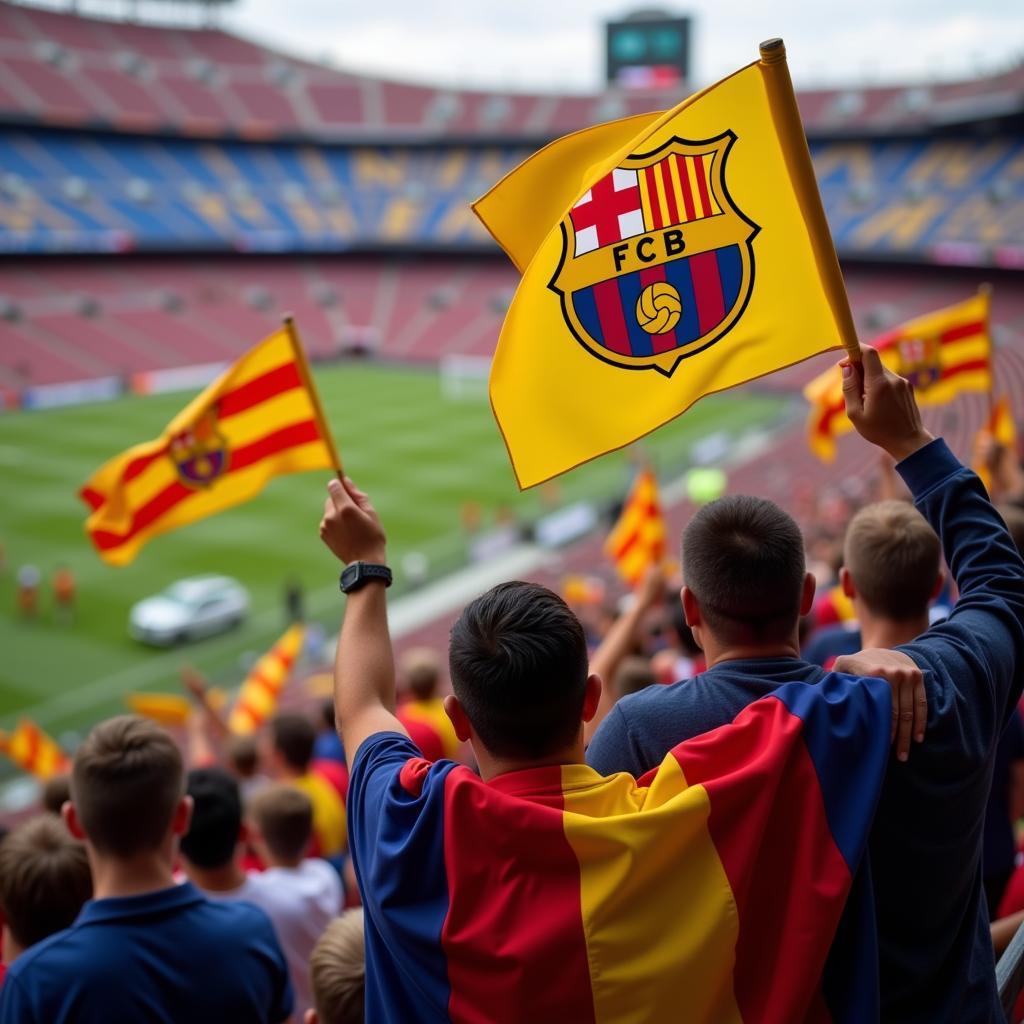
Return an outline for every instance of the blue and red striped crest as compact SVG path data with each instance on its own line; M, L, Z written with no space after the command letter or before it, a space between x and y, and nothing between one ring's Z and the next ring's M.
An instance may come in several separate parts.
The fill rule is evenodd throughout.
M587 189L562 221L563 252L550 286L560 297L566 323L583 346L595 356L625 369L655 369L669 377L681 361L715 343L739 321L752 289L754 265L752 242L759 229L735 206L726 184L726 161L736 136L728 131L717 138L696 142L675 138L652 152L631 155Z

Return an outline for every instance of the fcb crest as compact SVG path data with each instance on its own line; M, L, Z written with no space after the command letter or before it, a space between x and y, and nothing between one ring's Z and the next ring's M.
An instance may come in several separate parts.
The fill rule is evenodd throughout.
M905 377L916 391L923 392L938 381L941 375L940 342L936 336L918 337L913 336L900 339L898 343L899 363L899 374Z
M726 162L737 136L731 130L713 139L693 142L676 137L653 151L631 155L587 190L562 221L563 251L550 286L560 297L564 319L578 341L597 358L626 369L653 369L669 377L681 361L715 343L733 327L742 314L752 290L754 267L752 242L759 228L734 205L727 187Z
M202 415L192 427L175 435L169 443L169 455L175 466L180 482L186 486L194 489L208 487L227 470L229 453L225 437L219 432L217 424L217 409L216 405Z

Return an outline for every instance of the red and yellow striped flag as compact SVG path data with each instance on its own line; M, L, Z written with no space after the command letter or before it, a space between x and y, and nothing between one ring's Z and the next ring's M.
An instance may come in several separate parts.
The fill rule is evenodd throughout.
M871 342L888 368L908 379L914 386L918 403L923 406L945 404L962 392L988 392L992 383L991 345L989 327L989 293L986 288L967 300L911 320ZM846 415L840 373L831 367L806 386L804 393L811 406L808 422L808 440L811 450L823 461L832 461L835 454L835 437L853 429Z
M986 425L977 433L975 441L975 450L977 451L982 434L986 433L999 445L1010 452L1011 456L1017 458L1016 448L1017 442L1016 427L1010 406L1008 394L1003 394L992 406ZM991 471L983 460L976 458L974 469L988 491L991 491Z
M250 734L255 731L274 713L281 693L302 647L305 631L303 625L293 625L257 663L244 681L228 721L229 730L236 735Z
M108 461L83 487L79 494L91 509L85 528L101 557L110 564L123 565L131 562L148 539L252 498L275 476L304 470L341 468L299 340L290 322L249 351L174 418L158 439L135 446Z
M12 734L0 736L0 750L22 770L44 781L57 774L70 770L70 761L57 742L32 721L27 719L22 719Z
M660 564L664 560L666 532L656 481L652 471L645 469L638 474L624 505L620 517L605 542L605 551L613 560L620 575L632 586L637 586L649 566Z

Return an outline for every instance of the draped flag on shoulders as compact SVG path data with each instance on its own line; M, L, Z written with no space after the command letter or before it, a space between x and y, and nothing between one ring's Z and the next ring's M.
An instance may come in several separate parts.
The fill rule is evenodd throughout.
M529 487L639 438L682 413L701 397L742 383L839 345L856 352L856 339L845 290L821 204L780 39L762 45L762 59L688 99L671 111L631 117L566 136L534 154L473 205L475 211L523 274L501 332L489 382L492 405L520 487Z
M290 322L245 354L171 421L158 439L135 446L111 459L85 483L79 495L91 509L85 528L101 558L112 565L127 565L150 538L253 498L276 475L307 470L341 468L300 343Z
M290 627L271 649L258 660L243 683L228 720L228 730L237 735L249 734L258 730L263 723L275 713L280 696L302 648L305 630L302 625L297 624Z
M870 342L879 352L883 363L891 370L907 378L914 387L918 404L923 406L946 404L962 392L989 392L992 386L992 356L989 323L990 291L986 288L964 301L912 319ZM846 415L840 372L832 366L808 384L803 392L811 407L808 420L808 442L812 451L823 461L831 461L835 455L835 438L854 429Z
M978 449L982 434L986 434L1003 449L1007 450L1012 458L1017 458L1017 438L1016 427L1008 395L1004 393L999 399L994 402L985 425L976 437L974 449ZM988 491L991 491L992 476L990 468L983 460L976 457L976 463L973 468Z
M623 1021L752 1022L766 1024L829 1019L821 989L823 966L866 844L888 759L891 699L886 683L829 673L819 684L789 683L744 708L731 723L677 745L658 767L637 781L626 773L603 777L584 764L545 766L502 774L486 782L466 767L421 760L407 738L385 733L369 738L356 759L349 790L349 820L354 865L365 905L368 1019L471 1022L560 1021L577 1023ZM861 988L877 988L875 933L868 915L851 970Z
M615 564L619 573L626 582L634 587L640 582L648 568L663 563L666 553L666 529L655 477L651 470L645 468L637 476L622 509L620 516L605 542L605 551Z
M12 733L0 737L0 751L22 770L44 781L53 776L70 770L70 761L58 743L31 720L22 719Z

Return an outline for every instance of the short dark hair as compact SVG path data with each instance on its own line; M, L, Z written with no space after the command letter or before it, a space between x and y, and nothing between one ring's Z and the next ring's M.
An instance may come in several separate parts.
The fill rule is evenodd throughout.
M727 495L700 508L684 530L682 545L683 574L686 585L696 597L703 617L712 632L728 642L762 643L783 640L796 629L806 571L803 538L795 521L772 501L751 496Z
M588 671L588 656L583 626L562 598L545 587L533 583L511 582L497 585L466 607L451 630L449 658L452 687L482 743L495 755L528 759L543 757L571 743L580 728Z
M251 817L271 854L282 861L290 862L301 858L309 845L313 831L313 809L311 800L304 792L289 784L275 784L264 787L255 793L248 803L248 813Z
M13 830L0 846L0 904L13 937L22 948L27 948L47 937L70 926L78 916L82 906L92 896L92 880L86 852L82 843L74 839L60 820L48 814L30 820Z
M223 867L231 862L239 840L242 818L242 804L238 784L234 778L221 768L196 768L188 773L186 791L193 799L194 806L188 833L182 838L180 846L182 854L197 867L210 869Z
M852 519L847 529L844 544L844 564L864 605L874 614L896 622L905 622L926 615L941 567L941 545L937 535L921 514L908 501L888 500L864 506Z
M183 791L184 774L181 753L169 734L150 720L139 716L123 715L102 722L95 726L75 754L72 772L72 801L85 834L96 850L123 859L141 852L158 848L166 836Z
M42 804L45 810L52 814L59 816L62 812L62 807L70 798L70 776L65 773L58 773L47 779L43 787L42 798Z
M275 750L279 752L290 767L304 773L308 768L312 758L316 737L316 731L310 720L302 714L291 712L287 712L274 715L269 724L272 743Z
M259 767L259 754L256 736L252 734L233 735L228 741L227 748L227 756L229 765L240 777L248 779L255 775Z

